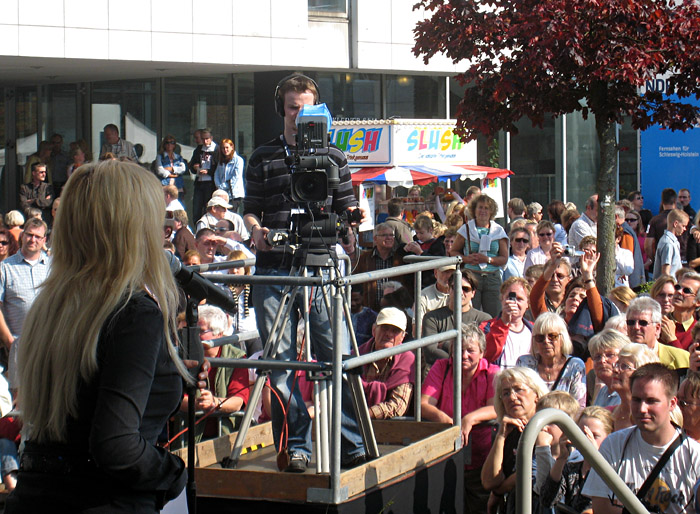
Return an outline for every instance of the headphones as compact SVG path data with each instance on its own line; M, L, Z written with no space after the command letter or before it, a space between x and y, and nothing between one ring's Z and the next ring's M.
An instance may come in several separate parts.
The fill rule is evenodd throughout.
M293 73L281 79L277 84L274 95L275 106L275 110L279 116L284 117L284 99L281 95L280 92L281 87L288 81L297 78L302 78L310 81L316 90L316 97L315 104L320 103L320 90L317 83L311 78L305 75L298 73Z

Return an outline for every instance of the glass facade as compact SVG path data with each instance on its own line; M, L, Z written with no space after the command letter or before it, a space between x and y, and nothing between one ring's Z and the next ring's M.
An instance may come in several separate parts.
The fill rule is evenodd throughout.
M315 78L322 93L322 101L326 103L332 115L337 118L345 118L374 119L382 117L382 97L381 74L323 73L316 73Z
M324 13L334 13L347 14L347 0L308 0L308 7L309 11Z
M42 97L43 139L48 140L55 133L62 135L64 140L64 144L63 151L68 151L68 143L78 139L78 133L80 125L78 103L80 97L77 93L78 89L76 84L62 84L58 85L51 85L45 88L45 92Z
M516 174L510 178L511 197L520 197L527 203L535 201L545 206L552 200L561 197L561 192L557 185L557 167L555 135L557 122L550 117L545 119L543 128L533 127L530 119L522 119L516 125L519 131L518 135L511 135L510 142L510 169Z
M388 75L386 79L386 118L393 117L427 119L446 119L446 82L444 77L418 76L394 76Z
M566 200L575 203L581 212L586 201L595 191L600 162L599 147L595 125L595 120L591 114L585 121L579 112L566 115L566 139L565 143L566 153Z

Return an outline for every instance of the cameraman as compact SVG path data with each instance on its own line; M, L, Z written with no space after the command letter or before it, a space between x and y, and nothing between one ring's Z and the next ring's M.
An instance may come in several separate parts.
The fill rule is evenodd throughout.
M296 118L303 106L317 104L319 100L319 92L315 81L303 75L295 74L281 80L275 91L275 104L278 114L284 118L284 131L282 135L258 147L251 156L245 175L246 193L244 200L244 219L257 251L256 275L277 276L289 276L294 252L287 245L271 247L266 238L271 229L289 229L291 213L295 206L288 197L292 172L284 160L296 150ZM279 444L285 422L288 428L289 463L284 471L302 473L306 468L311 455L311 425L308 413L294 374L287 370L273 370L270 375L271 383L280 396L282 404L278 401L272 401L272 421L275 444ZM342 444L341 464L346 468L365 462L365 450L354 415L349 388L343 387ZM332 361L332 340L330 316L325 307L320 291L315 290L310 304L311 340L316 358L321 361ZM252 296L261 340L267 344L274 320L281 301L283 285L261 285L253 288ZM357 202L352 189L350 172L344 153L332 145L328 154L338 163L340 185L328 198L326 206L338 214L357 208ZM288 322L282 327L284 331L275 359L291 361L297 359L296 329L303 303L303 291L301 287L293 299L294 305Z

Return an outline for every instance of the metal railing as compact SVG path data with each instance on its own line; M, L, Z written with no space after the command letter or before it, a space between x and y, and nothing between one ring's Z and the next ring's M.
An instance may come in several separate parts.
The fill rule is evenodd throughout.
M647 510L616 472L593 445L572 419L561 410L549 408L538 412L527 424L520 438L516 459L516 511L520 514L530 514L532 509L532 463L533 451L537 436L546 425L554 423L558 425L564 433L611 489L631 514L648 514Z
M343 315L349 313L347 298L343 299L343 291L348 286L414 273L416 278L416 304L417 336L419 336L423 314L420 307L421 273L454 264L456 268L453 278L456 290L461 290L461 257L413 258L416 262L383 270L370 271L331 279L320 276L296 276L280 277L248 275L215 274L207 273L206 277L213 282L228 284L273 284L299 286L336 286L332 296L333 362L296 362L272 360L227 359L215 358L209 359L212 366L243 368L254 368L258 370L283 369L332 372L330 411L331 446L330 489L324 494L314 494L314 501L337 504L347 499L347 490L340 490L341 436L341 398L343 373L390 356L409 351L416 351L415 365L416 369L415 407L416 419L421 420L420 397L422 348L442 341L453 340L453 369L461 369L462 352L461 329L462 322L461 295L456 295L453 307L455 329L426 337L418 337L412 341L397 346L344 360L341 352L343 335L340 327L344 326ZM453 426L461 426L461 411L462 373L453 373L454 400ZM213 345L230 344L254 337L254 332L212 340ZM246 260L219 264L206 268L219 270L251 264ZM357 348L352 326L347 320L353 346ZM461 449L461 436L455 440L455 450Z

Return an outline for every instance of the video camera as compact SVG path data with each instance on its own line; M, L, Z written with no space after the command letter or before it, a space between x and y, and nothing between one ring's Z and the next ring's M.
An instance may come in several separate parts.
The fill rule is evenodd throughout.
M335 245L339 236L343 236L348 224L359 222L362 214L358 211L347 211L341 215L326 211L327 200L339 186L339 164L331 154L328 138L328 131L332 122L331 114L325 104L304 105L296 119L297 131L296 148L285 158L285 162L292 172L288 197L294 205L290 231L276 230L268 233L268 243L273 246L288 244L326 250Z

